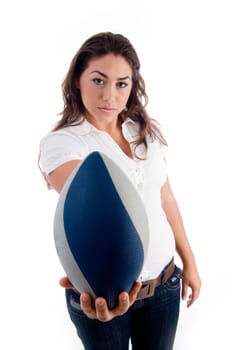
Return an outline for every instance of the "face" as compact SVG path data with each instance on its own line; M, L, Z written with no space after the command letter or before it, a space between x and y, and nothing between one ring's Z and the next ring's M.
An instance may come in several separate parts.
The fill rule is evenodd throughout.
M88 66L81 76L76 86L80 89L82 100L86 110L86 114L85 117L94 124L99 122L104 123L110 123L117 120L119 114L126 106L132 87L132 69L125 59L121 55L116 56L112 54L107 54L105 56L91 60Z

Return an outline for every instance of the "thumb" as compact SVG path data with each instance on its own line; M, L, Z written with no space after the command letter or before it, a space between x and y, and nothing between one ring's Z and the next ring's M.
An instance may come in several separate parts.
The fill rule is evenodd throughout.
M72 284L68 278L69 277L62 277L59 281L60 286L67 289L71 289L74 288Z
M184 301L187 297L188 293L188 285L183 278L182 283L182 298Z

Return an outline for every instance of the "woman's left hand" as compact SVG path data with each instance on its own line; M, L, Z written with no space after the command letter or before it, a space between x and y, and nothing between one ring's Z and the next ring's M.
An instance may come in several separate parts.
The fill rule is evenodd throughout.
M190 307L195 301L199 296L201 287L201 280L198 272L196 267L195 266L187 267L184 266L183 270L182 287L182 299L185 300L188 298L187 303L187 307ZM188 296L189 291L189 287L191 290L191 292Z

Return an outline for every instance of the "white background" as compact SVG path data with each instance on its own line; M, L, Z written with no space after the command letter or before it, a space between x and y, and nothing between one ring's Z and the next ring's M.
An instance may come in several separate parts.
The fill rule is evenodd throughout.
M37 161L40 139L54 124L62 107L61 84L73 56L84 40L94 33L108 30L126 35L134 45L139 55L150 101L148 110L162 125L169 144L168 163L171 183L181 209L187 232L195 254L203 282L202 296L192 308L187 310L182 301L180 321L176 342L175 350L233 349L231 317L232 313L232 220L232 170L233 64L233 13L231 1L184 0L142 1L82 1L66 0L49 1L9 0L0 7L0 27L1 137L1 233L0 252L1 266L0 291L1 349L38 349L74 350L82 348L66 312L63 291L58 285L58 280L63 274L55 252L53 240L53 216L57 198L56 193L47 191L37 167Z

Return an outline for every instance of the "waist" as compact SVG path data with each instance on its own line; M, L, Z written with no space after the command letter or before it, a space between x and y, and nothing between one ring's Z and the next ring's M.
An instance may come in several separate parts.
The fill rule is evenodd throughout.
M174 257L172 259L164 268L158 276L154 279L147 280L142 282L142 284L141 288L138 293L136 300L139 300L147 298L153 296L157 287L165 283L172 275L175 269Z
M143 281L153 279L157 277L163 269L166 263L170 261L170 259L174 256L175 252L175 242L174 235L167 221L161 219L161 221L155 220L157 222L151 221L149 223L150 237L149 242L148 249L146 254L143 268L140 275L140 279Z

